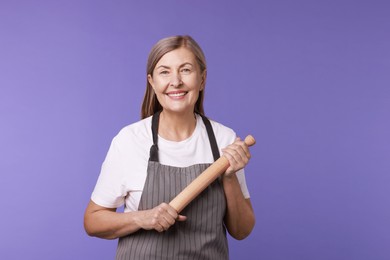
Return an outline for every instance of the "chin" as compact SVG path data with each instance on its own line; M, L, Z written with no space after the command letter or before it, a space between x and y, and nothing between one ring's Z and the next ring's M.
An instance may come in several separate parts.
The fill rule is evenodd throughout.
M188 113L192 113L194 111L194 107L184 107L186 108L182 107L181 108L175 107L166 107L163 109L172 113L183 114Z

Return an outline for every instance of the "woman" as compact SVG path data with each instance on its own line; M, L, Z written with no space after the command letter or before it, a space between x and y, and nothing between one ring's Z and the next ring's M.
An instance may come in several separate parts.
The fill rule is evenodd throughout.
M210 121L204 116L203 101L207 70L204 54L196 42L190 36L175 36L160 40L152 49L149 55L147 67L147 86L142 108L142 120L123 128L113 140L85 213L84 226L89 235L107 239L119 238L116 259L228 259L228 249L225 227L231 236L237 239L244 239L253 229L255 219L245 181L243 169L251 157L248 148L243 141L238 138L232 130L214 121ZM173 198L214 161L220 157L220 151L229 160L230 166L222 177L215 181L179 214L168 203ZM115 212L117 208L125 204L124 213Z

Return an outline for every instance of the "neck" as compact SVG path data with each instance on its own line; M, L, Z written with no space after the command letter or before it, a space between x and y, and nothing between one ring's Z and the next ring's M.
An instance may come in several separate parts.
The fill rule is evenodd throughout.
M176 113L170 113L169 111L163 110L160 115L159 128L158 132L160 136L167 140L174 141L181 141L186 139L190 137L194 131L196 126L196 118L193 112L184 113L180 114Z

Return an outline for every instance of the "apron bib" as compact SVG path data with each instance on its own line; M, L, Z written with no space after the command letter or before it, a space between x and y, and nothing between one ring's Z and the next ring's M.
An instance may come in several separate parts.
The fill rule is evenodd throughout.
M187 221L177 222L166 231L160 233L154 230L141 230L119 239L116 256L117 260L126 260L131 259L138 260L149 259L153 260L192 259L202 259L223 260L228 259L228 247L224 222L226 206L225 196L221 182L217 179L183 210L180 214L187 216ZM150 156L148 164L146 179L138 210L145 210L150 209L164 202L168 203L211 164L197 164L186 167L177 167L160 164L158 160L158 148L157 144L158 132L159 112L153 116L152 121L153 144L150 150ZM201 116L206 127L214 159L219 159L219 151L210 122L206 117Z

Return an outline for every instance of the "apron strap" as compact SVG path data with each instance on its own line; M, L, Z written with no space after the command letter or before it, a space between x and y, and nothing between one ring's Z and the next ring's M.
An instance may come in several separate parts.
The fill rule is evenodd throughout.
M152 161L158 162L159 158L158 157L158 147L157 143L158 135L158 131L159 119L161 111L159 111L155 113L152 118L152 122L151 129L152 127L153 144L150 149L150 156L149 160Z
M212 128L211 124L209 120L206 116L200 114L206 127L207 132L211 147L214 159L214 161L218 160L220 156L220 155L214 132Z
M158 162L159 161L158 154L158 147L157 143L158 137L158 131L159 119L161 111L158 111L153 115L151 129L152 127L153 144L150 149L150 156L149 160L152 161ZM218 147L214 133L210 122L208 118L203 115L199 114L201 116L206 128L209 140L213 155L214 161L219 160L217 159L221 156L220 155Z

